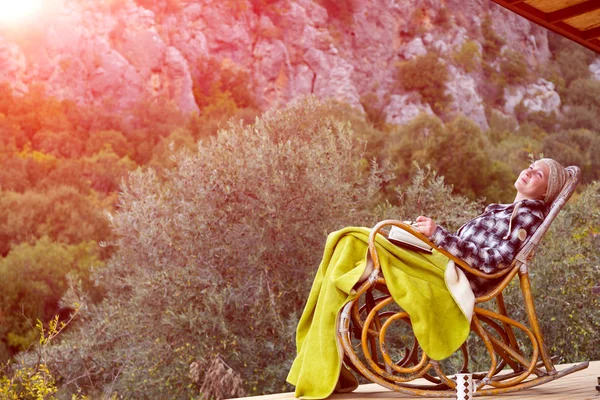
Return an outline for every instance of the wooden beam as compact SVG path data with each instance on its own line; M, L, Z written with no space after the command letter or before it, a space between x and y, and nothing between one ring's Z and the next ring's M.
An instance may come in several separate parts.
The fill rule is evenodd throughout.
M559 31L558 33L562 33L560 31L565 32L582 40L586 40L583 36L583 32L576 28L562 21L553 24L554 28L555 26Z
M585 37L583 32L569 25L562 21L557 22L553 24L546 21L546 16L549 14L544 13L537 9L537 12L530 12L532 7L527 4L519 4L523 2L519 2L513 4L506 0L492 0L492 1L513 12L545 28L557 33L586 47L600 54L600 45L594 40L589 40L600 37L600 33L595 30L600 29L600 28L595 28L588 30Z
M577 29L566 23L562 21L550 26L555 27L554 31L589 48L593 50L598 53L600 53L600 42L596 38L600 37L600 27L591 29L583 32Z
M600 9L600 0L589 0L584 2L552 12L546 14L546 21L550 23L558 22L576 16Z
M546 21L547 13L544 12L526 3L522 2L519 2L521 3L515 5L515 8L527 14L535 17L543 21Z
M584 40L588 40L594 39L600 37L600 27L596 27L596 28L589 29L582 32L582 36Z

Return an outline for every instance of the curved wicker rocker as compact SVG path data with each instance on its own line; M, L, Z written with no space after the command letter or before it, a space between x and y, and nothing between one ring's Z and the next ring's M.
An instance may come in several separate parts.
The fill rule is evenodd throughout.
M570 176L542 224L525 242L511 265L493 274L487 274L469 267L466 263L433 244L423 235L410 226L399 221L388 220L378 223L370 232L369 249L374 265L373 274L357 288L357 297L345 306L339 316L337 338L344 351L344 364L369 380L394 391L416 396L439 397L456 397L456 383L454 374L469 372L469 352L466 342L452 357L454 364L448 367L449 362L431 360L419 347L417 340L409 335L408 344L398 339L399 329L410 332L410 316L398 307L386 288L385 277L380 276L380 264L374 242L375 236L383 227L393 225L405 230L425 241L451 259L464 270L478 276L500 282L486 294L477 298L470 330L478 337L479 353L485 354L490 367L486 372L473 374L474 396L480 396L515 392L548 382L588 367L589 361L558 371L553 366L557 359L549 357L540 329L533 302L527 264L532 257L536 246L558 213L572 194L580 179L579 167L567 167ZM528 325L508 317L502 293L509 283L518 273L524 306L528 317ZM481 306L490 304L492 299L496 300L496 311ZM410 383L417 378L425 378L425 384ZM528 342L530 350L526 352L522 349L524 341Z

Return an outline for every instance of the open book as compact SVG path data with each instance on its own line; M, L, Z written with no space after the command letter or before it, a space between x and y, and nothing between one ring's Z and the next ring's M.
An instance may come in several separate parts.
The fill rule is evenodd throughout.
M388 236L388 240L392 243L398 246L407 248L413 250L419 251L423 251L432 254L432 247L423 241L404 230L395 226L392 226Z

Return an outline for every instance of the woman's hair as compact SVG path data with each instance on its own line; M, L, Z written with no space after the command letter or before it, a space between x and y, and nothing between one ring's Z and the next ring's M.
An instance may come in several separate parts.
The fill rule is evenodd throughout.
M558 162L550 158L543 158L539 160L543 162L549 167L548 185L547 189L546 194L543 200L546 205L550 205L554 201L561 191L567 180L569 176L568 171Z

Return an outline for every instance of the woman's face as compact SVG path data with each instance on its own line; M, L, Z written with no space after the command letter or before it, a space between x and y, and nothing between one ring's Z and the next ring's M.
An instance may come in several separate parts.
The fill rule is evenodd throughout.
M525 198L532 199L542 199L545 197L548 184L549 172L549 168L547 164L542 161L537 161L521 172L514 185L518 192L522 194Z

